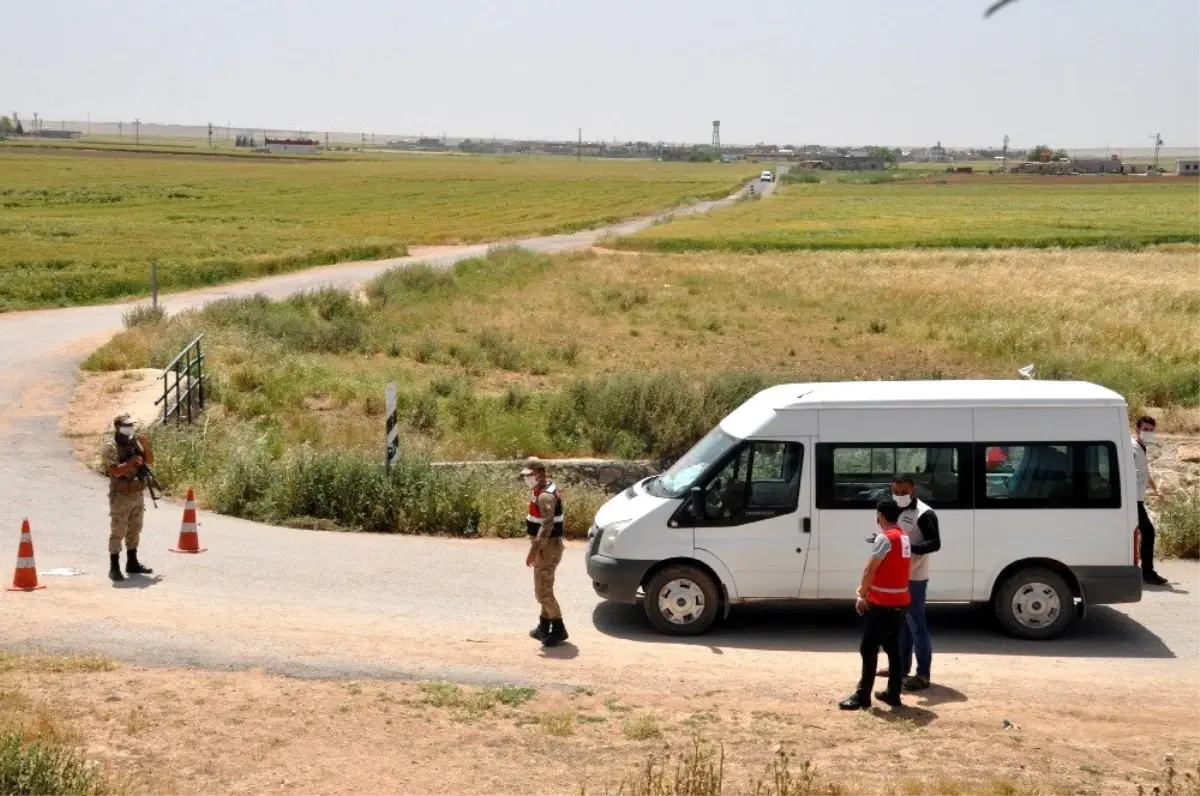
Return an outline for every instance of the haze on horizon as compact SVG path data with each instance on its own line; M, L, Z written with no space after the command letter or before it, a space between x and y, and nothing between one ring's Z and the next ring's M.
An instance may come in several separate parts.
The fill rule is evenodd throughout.
M520 0L501 5L479 0L401 1L351 0L335 5L307 0L265 3L213 0L202 7L137 0L92 3L45 0L9 6L5 13L6 79L0 87L0 111L48 119L141 120L149 122L408 134L574 139L580 126L587 139L707 142L712 119L721 119L723 142L998 146L1007 132L1015 149L1044 143L1063 148L1149 146L1158 131L1169 148L1200 145L1200 3L1183 0L1019 0L984 20L988 0L864 0L858 2L762 0L732 6L712 0L575 4Z

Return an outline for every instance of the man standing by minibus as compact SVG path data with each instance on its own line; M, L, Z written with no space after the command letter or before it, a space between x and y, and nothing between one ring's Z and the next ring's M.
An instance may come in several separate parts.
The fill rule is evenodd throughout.
M1156 530L1146 510L1145 499L1148 488L1157 492L1157 486L1149 470L1148 463L1147 446L1156 443L1156 420L1149 416L1142 416L1137 421L1132 439L1133 444L1137 494L1138 524L1140 535L1140 556L1144 584L1160 586L1165 585L1169 582L1154 570L1153 560Z
M898 524L906 533L910 542L912 554L909 586L911 599L900 634L905 690L916 691L928 688L931 682L932 643L926 616L926 604L929 573L928 555L940 550L941 545L938 519L935 511L917 497L913 477L899 473L893 478L892 497L901 510ZM915 653L917 673L909 677ZM890 676L890 668L878 672L878 676Z
M886 499L878 502L876 520L880 531L871 539L873 547L857 592L856 609L860 615L865 615L865 623L860 650L862 661L861 677L855 693L839 703L839 708L845 711L870 708L879 650L882 645L889 662L888 688L874 693L875 698L894 707L901 707L901 677L900 631L910 598L908 585L912 555L908 535L898 526L901 510L894 500Z

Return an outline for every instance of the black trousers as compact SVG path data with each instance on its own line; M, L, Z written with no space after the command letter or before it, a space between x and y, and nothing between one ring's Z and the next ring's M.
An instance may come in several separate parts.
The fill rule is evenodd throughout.
M901 694L902 682L904 675L900 634L906 611L902 608L887 608L870 604L865 615L865 623L860 650L862 661L862 672L857 692L861 700L870 701L877 671L879 651L882 646L888 660L889 672L887 692L897 697Z
M1156 530L1147 512L1144 502L1138 501L1138 519L1140 534L1140 554L1142 571L1144 576L1152 576L1155 572L1153 562Z

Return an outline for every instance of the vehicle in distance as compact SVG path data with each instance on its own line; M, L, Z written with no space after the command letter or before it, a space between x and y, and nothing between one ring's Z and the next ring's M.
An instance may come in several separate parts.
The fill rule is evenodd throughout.
M774 176L772 172L768 170L766 170L760 173L760 181L767 182L771 182L774 180Z
M1060 635L1089 605L1138 602L1142 595L1133 455L1124 398L1106 388L1086 382L977 380L790 384L768 388L746 401L661 475L644 479L601 506L589 535L587 570L597 595L614 602L635 603L643 593L645 614L659 631L677 636L703 633L735 604L769 601L853 601L876 528L874 507L898 472L914 477L918 497L938 512L942 548L930 557L929 602L988 603L1004 630L1018 638L1047 639Z

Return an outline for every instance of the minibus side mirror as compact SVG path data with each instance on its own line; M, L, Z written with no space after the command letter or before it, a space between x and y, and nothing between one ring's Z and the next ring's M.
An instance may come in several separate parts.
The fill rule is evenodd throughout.
M704 519L704 500L703 489L699 486L694 486L689 489L688 504L688 511L693 519L698 521Z

